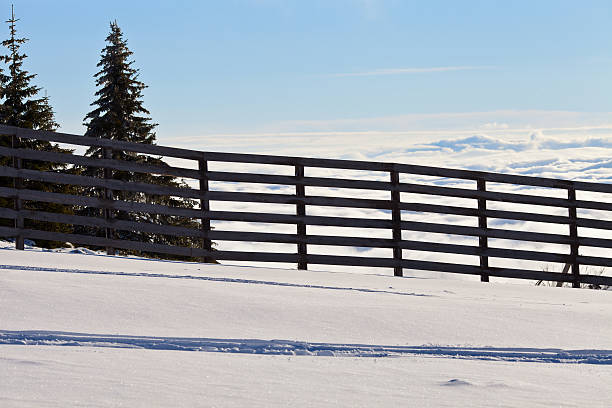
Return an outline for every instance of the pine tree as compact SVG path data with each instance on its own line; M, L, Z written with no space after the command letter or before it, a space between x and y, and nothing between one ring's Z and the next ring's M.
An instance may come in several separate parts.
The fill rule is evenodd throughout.
M106 39L107 45L102 51L100 61L97 65L101 70L95 74L97 89L95 95L97 99L90 105L96 107L83 118L87 129L85 136L137 143L154 144L156 140L154 130L157 125L149 117L150 113L143 105L143 91L147 86L139 80L139 70L133 67L134 61L129 59L133 54L128 48L117 22L111 22L110 32ZM169 225L176 225L197 228L199 223L186 218L146 213L139 213L118 211L114 216L118 219ZM135 192L118 192L115 198L120 200L167 205L176 207L191 208L195 207L195 201L165 196L158 196ZM183 246L194 246L197 240L184 237L175 237L158 234L148 234L138 231L115 231L116 238ZM128 182L147 183L175 187L186 187L185 183L172 176L157 175L114 170L112 178ZM120 160L158 166L167 166L161 158L131 152L113 151L112 158ZM87 157L102 158L104 153L102 148L92 147L85 152ZM85 168L82 173L89 176L103 177L100 169ZM94 209L84 209L81 214L91 216L100 211ZM91 193L102 195L101 189L91 189ZM94 232L91 228L87 233L101 235L101 231Z
M20 52L21 46L27 42L28 38L18 38L15 25L17 21L12 8L11 18L6 21L9 25L10 37L1 43L6 49L6 53L0 56L0 61L7 65L8 71L0 70L0 123L7 125L37 130L56 130L59 126L56 121L47 96L40 96L41 88L31 83L37 74L31 74L22 67L27 55ZM51 172L65 172L67 165L33 160L22 160L22 168ZM46 141L23 139L18 147L42 151L49 151L65 153L72 152ZM31 210L66 213L71 213L71 209L58 204L34 202L26 202L25 208ZM48 183L26 180L24 184L24 188L55 192L69 192L70 187ZM25 227L51 231L70 232L70 228L66 225L51 223L36 222L31 220L26 220ZM11 146L11 136L0 136L0 146ZM4 178L0 180L0 185L12 187L13 183L11 179ZM39 245L53 247L61 244L57 242L39 241ZM0 201L0 206L9 207L13 205L11 200L4 199ZM10 158L2 158L1 165L11 165Z
M19 53L21 45L27 42L28 38L17 38L15 23L20 20L15 19L13 8L10 20L5 21L9 23L10 39L2 41L2 45L7 48L8 53L0 56L0 60L9 66L8 75L2 74L2 91L0 95L4 100L0 108L0 119L3 124L25 128L47 130L56 130L59 126L55 121L53 111L50 106L48 97L35 98L42 89L30 83L36 76L36 74L30 74L23 69L23 63L27 55Z
M142 91L147 87L138 78L139 71L132 67L134 61L127 60L133 53L127 48L127 44L119 27L116 22L111 22L110 27L111 31L106 40L109 44L102 50L101 59L97 66L101 68L99 72L95 74L97 87L102 87L94 94L99 98L90 105L97 107L86 115L85 119L87 128L86 136L141 143L152 144L156 140L153 131L156 126L148 116L150 112L144 108L142 100ZM100 154L100 149L90 148L87 153L89 155ZM121 153L125 156L129 153Z

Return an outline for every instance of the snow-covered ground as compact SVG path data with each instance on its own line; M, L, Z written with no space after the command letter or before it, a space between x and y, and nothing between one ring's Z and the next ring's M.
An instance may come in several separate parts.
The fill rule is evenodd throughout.
M0 406L262 406L576 406L605 407L612 406L612 297L609 291L529 286L524 284L470 282L417 277L395 278L386 274L287 270L160 261L87 254L36 250L14 251L8 243L0 252Z

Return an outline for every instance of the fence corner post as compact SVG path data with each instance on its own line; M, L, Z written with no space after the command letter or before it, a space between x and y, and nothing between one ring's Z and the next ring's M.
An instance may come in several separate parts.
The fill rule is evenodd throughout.
M106 239L111 240L115 239L115 233L114 229L110 227L113 219L113 210L107 206L104 209L104 215L106 227L105 230L105 235ZM113 191L106 186L104 189L104 199L108 202L113 200ZM108 180L113 178L113 173L112 169L108 167L104 167L103 172L104 179ZM111 160L113 157L113 149L104 147L103 152L104 159ZM109 245L106 248L107 255L115 255L115 248Z
M201 223L201 230L203 238L202 237L201 248L209 254L212 252L212 242L209 237L209 233L211 229L209 212L210 210L210 205L208 197L209 188L208 171L208 163L206 159L201 159L198 161L199 177L200 201L200 207L202 215L200 219ZM205 255L202 260L204 263L212 261L213 258L209 255Z
M303 182L304 174L304 166L299 163L295 163L296 195L296 217L305 217L306 215L304 199L305 197L305 187ZM298 270L307 270L307 244L305 241L307 233L305 222L303 220L297 222L297 234L298 242L297 246L298 262L297 264Z
M18 250L24 250L24 238L23 234L24 224L24 219L20 212L23 208L23 204L21 199L18 194L14 201L14 208L17 213L17 215L14 221L14 227L18 232L15 238L15 248ZM15 135L11 135L11 145L12 149L17 149L20 145L20 139ZM23 188L23 180L19 177L14 177L13 182L14 188L17 190ZM12 160L13 162L13 167L18 170L22 168L22 159L18 157L13 156Z
M401 239L401 215L400 202L399 179L399 172L394 169L390 171L391 193L392 228L393 252L393 258L395 262L394 271L394 276L403 277L402 257Z
M569 216L569 232L571 241L570 248L571 268L573 277L572 284L572 288L580 288L580 266L578 261L579 249L579 244L577 224L576 192L575 188L572 184L568 189L568 196L569 204L568 208Z
M481 282L489 282L489 277L488 270L489 266L488 261L488 256L484 253L488 250L487 222L486 209L487 211L486 198L478 198L478 228L483 230L483 235L479 235L479 247L481 254L480 254ZM486 180L483 178L477 178L477 190L480 192L486 192Z

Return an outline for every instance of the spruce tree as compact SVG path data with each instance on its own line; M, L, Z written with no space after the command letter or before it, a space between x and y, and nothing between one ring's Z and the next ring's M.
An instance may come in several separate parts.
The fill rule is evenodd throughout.
M4 63L7 69L0 70L0 123L7 125L37 130L46 130L55 131L59 126L55 120L54 113L47 96L40 96L41 88L31 83L37 74L31 74L23 68L23 64L28 55L20 52L21 46L27 42L28 38L17 38L16 19L12 8L11 18L6 21L9 25L9 38L0 43L6 48L5 54L0 55L0 61ZM42 151L69 153L72 150L62 149L58 145L49 142L29 139L24 139L19 142L19 147ZM66 172L66 165L55 163L33 160L22 160L22 168L51 172ZM24 188L54 192L70 192L70 187L29 180L25 180L23 184ZM25 209L53 212L72 213L71 209L58 204L35 202L25 202ZM61 224L37 222L26 219L25 227L51 231L70 232L70 227ZM10 136L2 135L0 139L0 146L11 146L12 141ZM0 185L13 187L13 180L6 178L1 178ZM46 241L39 241L38 245L55 247L61 243ZM0 206L7 207L12 207L12 200L0 199ZM12 164L10 158L2 158L1 164L7 166Z
M98 90L94 95L98 98L90 105L95 108L84 117L86 129L85 136L153 145L156 139L154 131L156 124L152 122L149 111L143 106L143 91L147 86L139 80L139 70L133 67L134 61L130 59L133 54L128 48L120 28L115 21L110 23L110 32L106 39L107 45L102 49L100 62L96 65L101 69L95 75ZM154 214L117 211L114 216L119 219L168 225L176 225L197 228L199 223L186 218ZM121 200L166 205L175 207L192 208L196 205L194 200L132 192L116 192L115 198ZM113 179L129 182L147 183L175 187L186 187L184 182L172 176L113 170ZM197 240L187 237L176 237L158 234L149 234L138 231L115 231L115 238L184 246L194 246ZM131 152L113 151L112 158L120 160L158 166L167 166L161 158ZM87 157L102 158L104 154L103 149L91 146L86 153ZM91 176L102 177L101 169L85 168L83 174ZM90 216L99 211L94 209L84 209L82 214ZM103 235L102 231L89 229L88 233ZM100 189L91 189L91 192L102 196Z

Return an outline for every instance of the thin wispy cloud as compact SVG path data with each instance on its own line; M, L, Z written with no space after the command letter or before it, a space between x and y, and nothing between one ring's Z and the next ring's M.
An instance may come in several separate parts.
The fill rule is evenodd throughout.
M459 71L482 70L492 69L497 68L494 66L448 66L442 67L400 68L378 69L370 71L343 73L330 74L329 76L336 77L374 76L397 75L414 74L429 73L446 72Z

